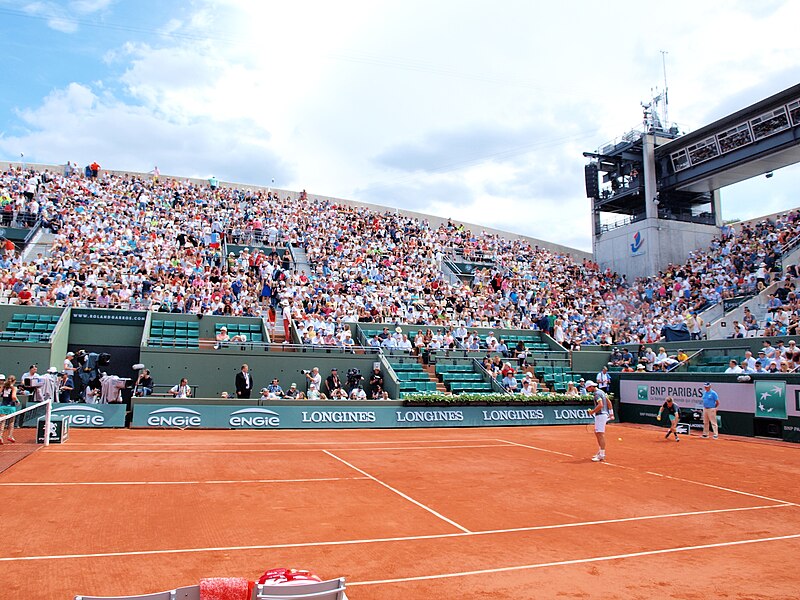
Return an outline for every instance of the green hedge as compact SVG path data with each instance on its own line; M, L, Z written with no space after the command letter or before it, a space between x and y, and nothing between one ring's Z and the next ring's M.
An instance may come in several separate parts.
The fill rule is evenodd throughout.
M590 406L594 403L592 395L585 395L576 397L558 393L541 393L530 396L523 396L519 394L489 393L464 393L453 395L439 392L406 393L403 398L405 405L440 405L463 406L474 404L509 405L507 404L542 405L557 404L586 405ZM613 394L609 394L609 399L613 401Z

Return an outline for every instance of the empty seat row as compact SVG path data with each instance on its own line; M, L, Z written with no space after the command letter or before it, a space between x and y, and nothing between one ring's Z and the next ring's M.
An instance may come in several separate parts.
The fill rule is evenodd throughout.
M31 322L56 323L60 320L60 315L39 314L41 315L33 314L15 313L12 318L12 322Z
M437 364L436 369L436 374L441 375L447 373L473 373L473 366L471 362L467 364Z

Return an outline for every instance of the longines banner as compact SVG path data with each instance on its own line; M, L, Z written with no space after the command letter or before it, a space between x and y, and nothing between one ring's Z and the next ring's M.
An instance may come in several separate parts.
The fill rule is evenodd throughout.
M593 422L585 406L483 406L430 408L426 407L368 406L355 407L318 405L257 407L253 406L207 405L135 404L132 427L182 428L253 429L356 428L443 427L579 424Z
M59 416L69 423L71 427L84 428L125 428L126 404L92 404L70 403L53 403L52 416Z
M797 414L800 410L800 396L798 396L798 386L789 386L782 380L772 378L758 380L753 383L713 383L711 387L719 396L719 410L726 412L746 413L763 418L786 419L788 414ZM702 409L703 382L685 381L670 381L634 380L626 379L620 381L620 399L622 403L652 406L660 406L670 395L681 409Z

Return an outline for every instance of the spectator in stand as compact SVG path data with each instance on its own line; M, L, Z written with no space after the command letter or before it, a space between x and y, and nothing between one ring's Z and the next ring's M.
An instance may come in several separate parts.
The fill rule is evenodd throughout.
M732 325L731 334L727 338L745 338L747 330L738 320L734 320Z
M744 359L742 360L741 365L743 372L747 373L751 373L755 371L756 358L753 355L751 351L747 350L745 353Z
M531 380L526 378L522 381L522 386L520 390L520 394L527 397L533 396L535 393L531 385Z
M302 391L299 390L297 384L293 382L290 386L290 388L286 391L285 396L288 399L303 400L305 396Z
M191 388L188 383L188 378L182 378L178 384L174 386L169 390L170 394L175 398L187 398L191 397Z
M266 387L268 394L269 394L279 398L283 397L285 395L283 390L279 382L279 378L273 378L270 384Z
M228 334L228 330L226 326L222 326L217 334L216 333L215 340L216 342L214 346L214 350L219 349L227 346L227 342L230 342L231 340Z
M502 381L502 386L507 392L514 393L518 392L518 383L513 370L509 370L503 378Z
M748 307L744 307L744 315L742 321L743 325L747 331L752 331L758 329L758 325L757 321L752 313Z
M733 359L729 361L729 367L725 371L726 374L740 374L743 372L742 368L738 366L737 361Z
M608 394L610 389L611 378L607 366L603 366L600 372L597 373L596 381L599 389Z
M653 351L649 346L645 351L644 355L640 356L639 360L639 364L644 365L646 371L653 372L656 361L656 355Z
M144 368L138 376L135 385L136 395L145 397L149 396L153 393L154 383L150 370Z

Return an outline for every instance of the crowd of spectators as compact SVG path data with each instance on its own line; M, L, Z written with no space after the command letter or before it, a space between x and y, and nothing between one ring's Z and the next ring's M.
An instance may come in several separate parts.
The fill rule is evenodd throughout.
M521 240L469 229L449 222L436 227L425 220L307 197L283 198L271 190L242 189L155 177L102 173L90 178L76 169L63 173L24 171L16 167L0 175L0 198L18 214L35 215L56 234L50 252L25 259L7 246L0 262L0 290L21 304L143 309L166 312L266 317L273 328L279 311L287 334L289 321L295 322L303 344L353 347L348 322L392 322L398 329L368 341L368 345L418 351L426 349L485 347L488 341L476 339L475 328L542 329L573 349L585 344L654 343L660 339L663 326L685 324L695 336L703 335L697 312L724 299L756 292L778 277L780 253L800 232L797 212L737 228L725 226L708 249L690 253L685 264L669 266L654 277L631 281L586 259L580 260ZM477 269L470 281L446 275L440 266L445 256L492 265ZM800 305L793 293L772 313L774 320L796 330ZM287 245L304 248L309 269L293 270L287 255L274 251ZM262 246L223 255L226 240L262 242ZM410 340L405 325L426 327ZM506 348L516 358L525 348Z

